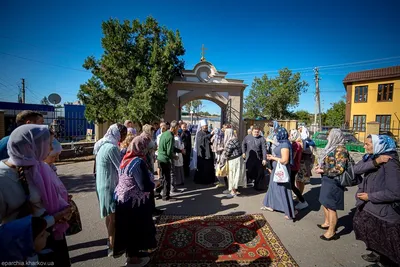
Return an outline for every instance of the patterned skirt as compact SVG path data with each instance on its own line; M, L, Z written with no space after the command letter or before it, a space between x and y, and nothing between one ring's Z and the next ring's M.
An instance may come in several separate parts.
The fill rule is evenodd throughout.
M376 217L365 211L361 210L357 210L354 216L353 221L353 227L355 234L357 240L361 240L366 244L367 248L377 252L382 255L385 256L394 262L400 265L400 224L395 224L384 221Z

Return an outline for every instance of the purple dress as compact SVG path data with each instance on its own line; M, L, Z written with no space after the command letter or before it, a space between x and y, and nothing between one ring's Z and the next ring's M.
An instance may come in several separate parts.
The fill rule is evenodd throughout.
M276 169L277 163L276 161L273 161L273 170L272 172L268 190L265 197L263 201L264 206L269 207L276 211L284 212L286 216L290 218L294 218L295 216L293 199L292 198L292 193L290 181L287 183L277 183L273 181L273 176ZM273 149L277 157L281 158L281 149L285 148L290 149L289 144L285 143L281 143ZM290 164L284 165L287 169L290 176L291 171Z

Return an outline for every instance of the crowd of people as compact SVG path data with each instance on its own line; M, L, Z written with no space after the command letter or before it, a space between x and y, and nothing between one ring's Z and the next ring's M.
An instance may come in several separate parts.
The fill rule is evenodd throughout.
M175 201L175 194L182 192L182 187L191 176L196 184L208 185L226 189L222 192L228 199L240 196L240 189L249 187L266 192L261 210L283 213L284 219L295 220L298 211L307 208L308 204L303 194L313 172L321 176L321 187L319 201L323 207L324 221L316 226L326 232L319 237L326 242L341 238L337 233L338 210L344 210L344 188L339 178L350 172L361 177L356 196L356 212L354 216L354 231L357 239L363 241L370 252L361 257L367 261L386 266L397 266L400 262L400 165L395 143L391 138L385 135L369 135L365 141L366 154L360 162L354 163L346 149L344 135L340 129L329 130L326 147L317 151L307 128L303 126L288 131L275 121L269 124L269 131L264 133L257 125L251 126L242 142L238 139L238 130L228 124L210 131L206 120L200 121L192 145L192 134L187 124L181 121L163 122L143 125L140 130L134 128L132 121L127 120L124 124L117 123L110 126L103 138L96 142L94 148L95 159L94 173L101 218L106 222L108 255L116 258L126 255L126 266L144 266L150 262L149 253L157 247L156 227L152 216L163 214L156 206L156 199L168 202ZM42 125L43 117L38 113L25 111L17 116L18 127L7 137L0 140L0 261L25 261L31 259L54 262L56 266L70 266L66 236L72 214L72 199L57 175L57 170L54 164L61 152L61 146L47 126Z

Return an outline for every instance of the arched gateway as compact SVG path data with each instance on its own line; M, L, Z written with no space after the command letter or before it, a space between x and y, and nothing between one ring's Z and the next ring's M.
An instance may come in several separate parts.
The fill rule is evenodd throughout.
M179 76L174 79L173 83L168 86L168 101L165 106L165 112L164 119L168 121L180 119L180 115L181 108L188 102L199 99L205 99L213 102L220 106L222 111L221 118L221 123L230 123L234 128L239 130L239 136L241 139L245 136L244 122L242 118L243 112L243 95L244 91L247 86L242 80L226 78L227 72L218 71L210 62L205 61L203 56L202 61L195 66L193 70L184 70L182 77Z

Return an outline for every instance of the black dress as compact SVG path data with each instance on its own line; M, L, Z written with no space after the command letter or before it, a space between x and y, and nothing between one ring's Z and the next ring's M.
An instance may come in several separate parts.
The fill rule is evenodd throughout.
M184 144L185 152L186 152L184 156L183 154L183 164L185 177L189 177L190 175L190 163L192 147L191 133L187 130L182 132L181 137L182 143Z
M194 182L198 184L213 184L216 180L215 172L214 159L211 147L211 136L212 136L209 132L199 131L196 136L197 142L197 168L194 179Z

